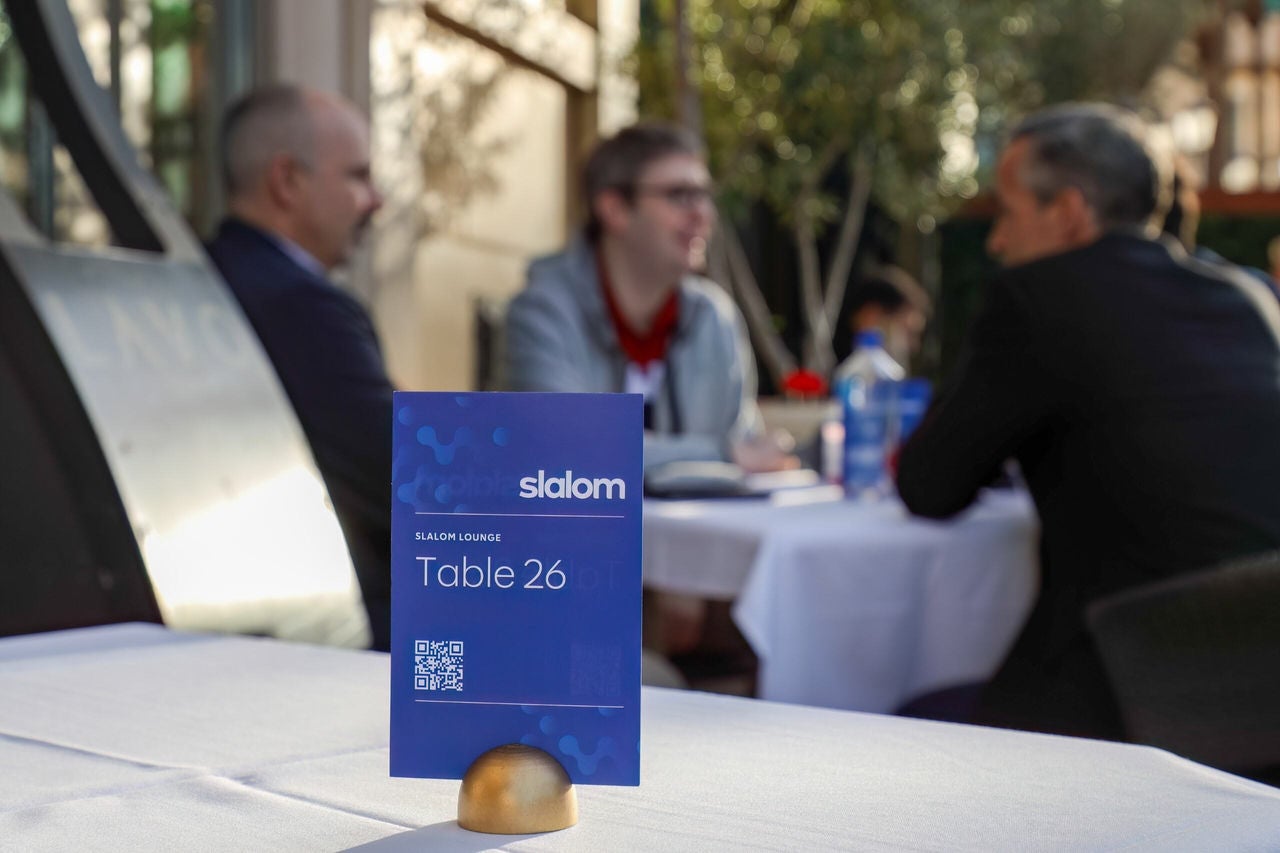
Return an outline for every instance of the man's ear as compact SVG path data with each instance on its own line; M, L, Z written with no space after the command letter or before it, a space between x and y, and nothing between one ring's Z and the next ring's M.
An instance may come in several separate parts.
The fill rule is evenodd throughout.
M594 213L606 232L617 232L625 229L631 213L631 205L627 198L618 189L607 189L597 194L593 202Z
M283 209L290 209L296 206L298 188L299 170L297 161L289 155L281 153L272 157L268 163L265 171L264 184L269 198L276 207Z
M1100 236L1100 230L1095 213L1079 189L1075 187L1068 187L1060 192L1053 202L1058 209L1059 222L1065 236L1073 246L1081 246L1092 242Z

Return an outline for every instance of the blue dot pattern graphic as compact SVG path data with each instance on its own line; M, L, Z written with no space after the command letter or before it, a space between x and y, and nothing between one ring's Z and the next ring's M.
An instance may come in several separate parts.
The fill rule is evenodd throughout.
M513 490L515 484L478 478L472 470L480 463L490 462L489 468L501 465L500 457L490 458L493 453L500 453L511 444L516 431L506 424L446 426L440 423L426 422L414 406L401 406L395 415L400 426L412 427L416 444L429 450L429 457L415 462L415 454L401 452L395 460L396 479L400 484L395 491L395 498L419 511L450 512L468 512L474 499ZM476 421L476 408L471 398L459 395L448 398L457 409L469 410L465 420ZM407 478L403 470L407 465L412 469ZM460 468L467 469L467 473L453 473Z
M557 714L547 714L542 707L522 706L521 710L529 717L533 727L518 740L522 744L542 749L576 770L578 775L588 778L595 776L606 763L618 761L618 744L614 738L595 729L606 717L612 716L613 708L596 708L593 714L575 714L575 730L561 733L565 724Z

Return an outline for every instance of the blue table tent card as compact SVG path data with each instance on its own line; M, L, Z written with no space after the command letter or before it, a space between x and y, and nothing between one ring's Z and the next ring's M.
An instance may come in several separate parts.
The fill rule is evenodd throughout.
M639 395L397 392L393 427L392 608L390 771L393 776L460 779L474 760L492 747L519 742L542 749L560 761L575 784L639 785L641 588L642 402Z

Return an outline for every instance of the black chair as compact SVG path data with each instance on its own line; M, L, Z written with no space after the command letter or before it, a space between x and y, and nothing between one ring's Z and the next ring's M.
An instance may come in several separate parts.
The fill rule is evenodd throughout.
M1280 783L1280 551L1135 589L1095 602L1087 612L1088 624L1120 707L1129 740L1163 748L1200 762L1274 784Z

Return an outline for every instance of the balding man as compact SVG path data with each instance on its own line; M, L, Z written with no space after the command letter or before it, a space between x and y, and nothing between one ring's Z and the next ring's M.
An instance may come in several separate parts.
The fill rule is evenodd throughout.
M348 543L369 616L374 648L385 650L389 647L390 439L392 393L375 331L365 308L329 280L328 272L345 262L383 200L371 182L367 123L351 104L334 95L291 86L279 86L252 92L229 109L222 128L224 178L230 214L207 250L240 303L274 365L308 439Z

